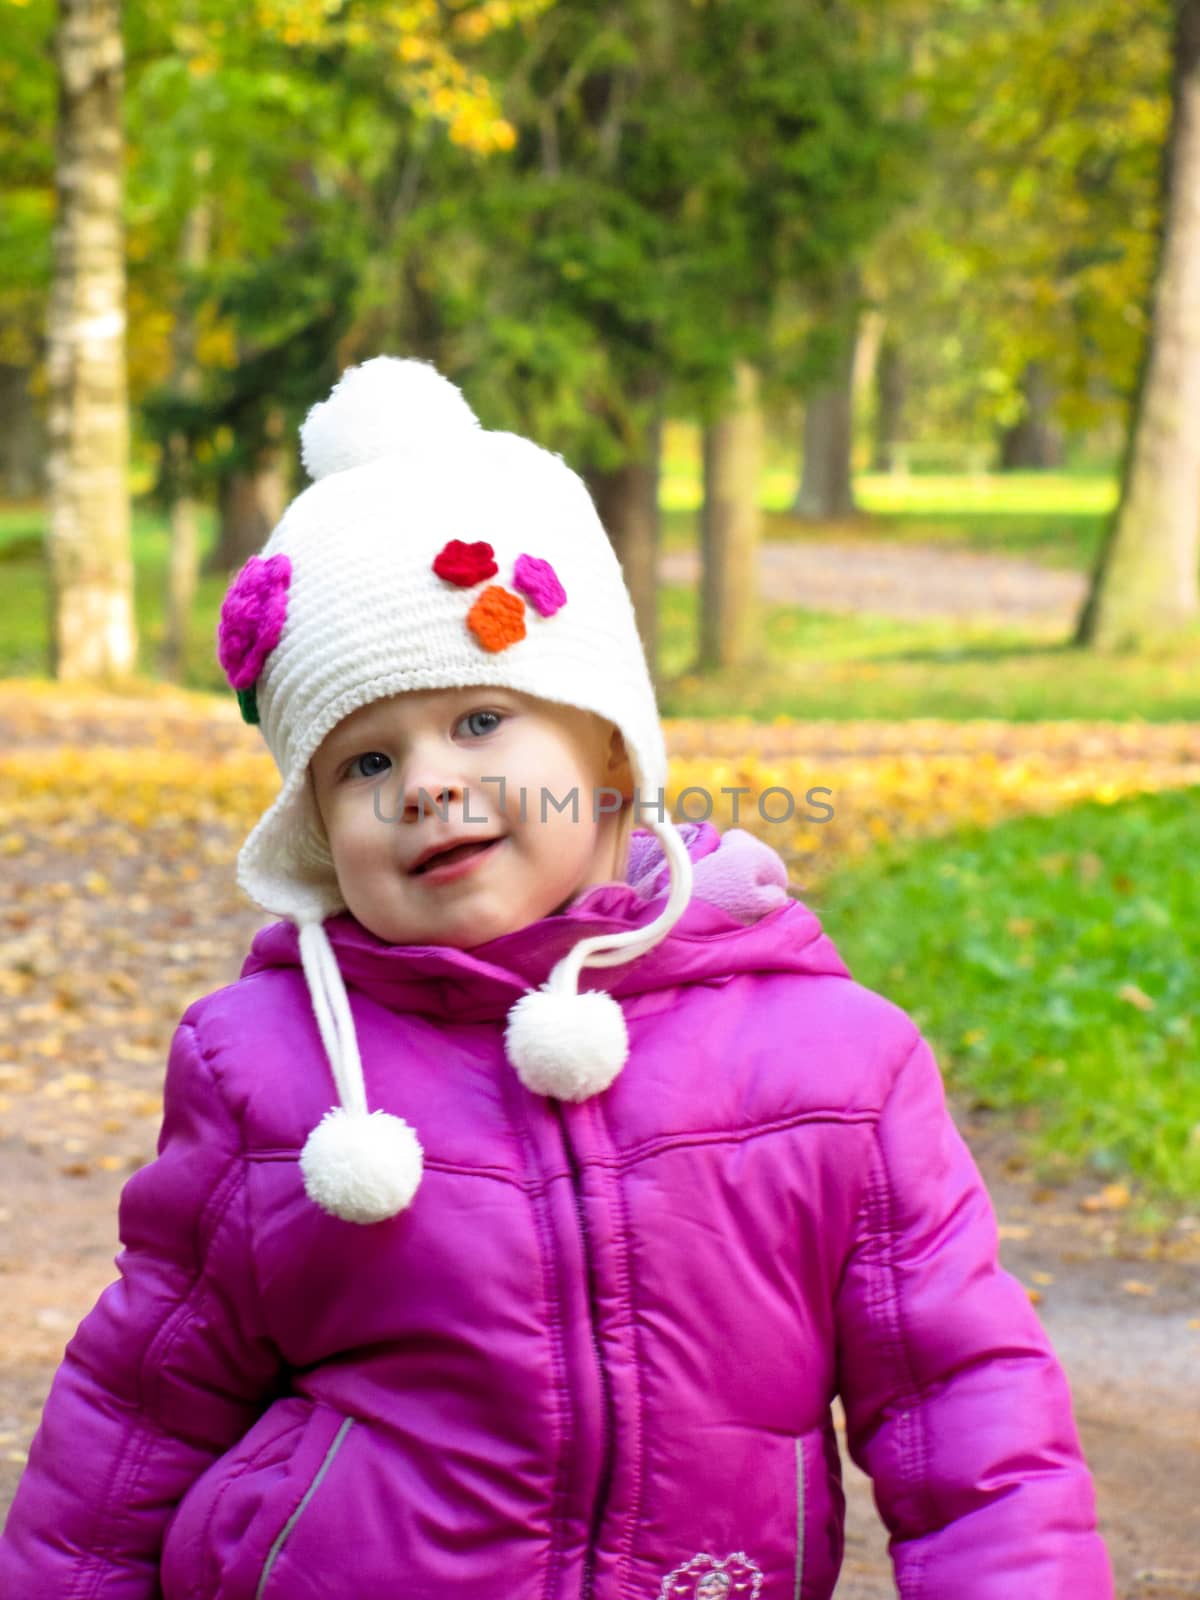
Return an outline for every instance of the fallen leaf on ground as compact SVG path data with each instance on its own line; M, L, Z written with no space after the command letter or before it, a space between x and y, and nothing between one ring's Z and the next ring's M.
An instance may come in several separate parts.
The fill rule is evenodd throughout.
M1122 1282L1121 1287L1123 1291L1131 1295L1144 1296L1152 1295L1157 1291L1155 1286L1136 1279L1129 1279Z

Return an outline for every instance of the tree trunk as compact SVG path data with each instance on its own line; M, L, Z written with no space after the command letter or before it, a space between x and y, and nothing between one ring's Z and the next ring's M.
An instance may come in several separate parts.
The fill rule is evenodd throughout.
M255 454L250 465L233 466L221 479L218 500L219 534L204 570L209 573L235 573L253 555L258 553L285 510L288 500L287 473L282 438L284 426L282 413L273 409L267 419L267 441Z
M128 423L125 352L125 282L122 221L123 175L123 57L119 0L61 0L54 47L59 78L53 278L48 316L48 575L51 674L64 681L109 681L129 675L137 659L128 483Z
M876 371L877 397L874 432L872 467L875 472L890 473L895 470L895 449L904 437L904 410L908 386L908 372L901 347L892 335L887 335L882 342Z
M586 469L584 475L602 521L621 564L634 609L636 621L653 682L658 688L658 556L660 544L659 484L662 418L656 407L646 432L644 446L639 458L610 470ZM650 392L657 393L657 380Z
M1171 127L1163 167L1162 234L1150 332L1141 370L1119 504L1094 571L1092 586L1077 626L1074 642L1113 652L1143 649L1154 640L1169 644L1192 632L1200 605L1197 571L1200 554L1200 255L1200 0L1183 0L1178 12L1175 37Z
M844 519L857 513L852 484L853 390L856 338L852 335L845 340L832 380L816 387L807 398L804 425L804 451L800 487L793 506L793 515L810 520Z
M851 398L852 414L856 415L865 403L876 377L887 320L876 307L867 307L860 315L852 359Z
M1062 466L1064 458L1064 443L1062 433L1053 420L1053 389L1043 363L1030 360L1021 379L1025 406L1024 415L1014 426L1004 431L1001 442L1000 461L1001 470L1051 470Z
M19 501L40 497L45 491L46 428L44 420L30 393L31 370L24 365L0 364L0 418L4 419L0 433L0 489L8 500Z
M210 570L234 573L252 556L258 553L281 516L286 504L286 493L282 486L282 473L277 451L269 451L259 458L251 471L239 466L231 469L221 481L219 496L219 535L209 566Z
M169 681L181 682L185 674L189 624L197 586L199 557L198 508L195 496L194 467L190 443L181 432L173 432L166 442L166 473L170 542L164 610L165 622L159 665L160 674ZM185 281L204 266L208 256L211 230L211 204L205 189L211 159L207 151L199 148L193 155L193 171L199 188L184 224L180 248L180 261ZM195 320L184 296L177 307L172 334L172 363L176 393L186 397L197 394L200 380L195 357Z
M759 397L759 374L753 366L739 359L734 366L734 395L728 412L704 429L703 448L704 497L700 520L702 565L697 670L758 666L763 658L759 620L759 549L761 530L760 492L764 453L764 426Z
M174 432L167 441L168 469L174 482L182 487L171 493L168 509L169 545L165 595L164 628L159 661L160 675L168 681L182 683L185 673L189 624L197 586L199 561L198 504L187 485L191 475L191 453L186 437Z

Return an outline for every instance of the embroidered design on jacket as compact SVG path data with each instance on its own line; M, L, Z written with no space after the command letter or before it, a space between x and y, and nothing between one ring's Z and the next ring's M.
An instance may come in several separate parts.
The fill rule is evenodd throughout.
M764 1580L761 1568L743 1552L737 1552L719 1560L706 1552L698 1554L663 1579L660 1591L660 1600L731 1600L735 1597L742 1597L746 1600L757 1600Z

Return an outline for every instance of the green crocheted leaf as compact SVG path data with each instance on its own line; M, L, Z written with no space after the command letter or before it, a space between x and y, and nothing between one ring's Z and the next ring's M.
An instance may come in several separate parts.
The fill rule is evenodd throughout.
M236 691L239 707L244 721L249 724L256 725L260 723L256 697L256 685L252 684L248 688Z

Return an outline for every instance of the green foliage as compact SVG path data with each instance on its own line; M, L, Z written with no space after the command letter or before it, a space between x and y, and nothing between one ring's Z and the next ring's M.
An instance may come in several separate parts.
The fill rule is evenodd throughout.
M40 341L40 314L50 273L50 238L53 172L54 84L48 68L54 15L48 0L36 0L28 6L3 5L0 20L4 30L4 47L0 54L0 180L4 192L0 211L0 360L21 366L36 360Z
M1165 116L1170 0L1073 6L1058 0L615 0L345 0L253 0L249 11L226 0L134 0L126 7L130 373L143 455L180 416L175 335L189 315L206 382L184 409L190 432L215 456L231 408L250 427L263 370L276 370L289 428L309 362L308 399L346 362L388 347L428 355L472 386L491 422L532 431L578 463L611 468L637 451L660 384L672 413L709 417L724 403L735 355L760 362L770 398L791 397L827 373L851 324L847 271L864 269L867 297L888 311L912 374L911 431L961 433L1013 422L1026 362L1040 359L1060 388L1064 421L1082 427L1118 411L1129 391L1144 329ZM35 360L49 274L54 110L53 0L2 1L6 47L0 67L0 359ZM187 229L202 216L203 258L184 260Z
M484 154L511 143L512 130L499 113L493 87L469 64L480 43L499 27L530 24L549 0L466 0L451 10L430 0L253 0L249 11L226 0L134 0L124 8L130 382L138 420L151 423L134 437L141 452L181 419L210 452L235 412L250 451L280 404L292 412L293 376L306 366L305 401L344 363L345 341L370 306L375 260L396 252L396 232L406 209L396 196L416 152L440 131L454 149ZM0 69L0 177L9 196L0 224L0 359L33 362L48 290L55 92L52 0L2 1L6 54ZM209 381L184 401L178 391L178 319L192 318L197 358ZM199 218L203 245L188 259L185 238ZM279 388L261 402L264 370L278 374Z
M817 899L823 920L857 979L906 1007L931 1041L951 1087L979 1106L1037 1109L1036 1149L1088 1165L1101 1178L1129 1171L1154 1191L1193 1201L1200 1197L1200 1079L1196 1074L1195 968L1200 957L1200 890L1195 875L1179 869L1192 853L1198 791L1185 790L1135 798L1112 806L1090 803L1050 817L1026 817L997 827L874 854L830 883Z
M725 400L735 355L772 362L774 308L782 296L820 300L833 265L864 249L892 205L905 134L889 119L896 64L880 56L854 8L797 6L790 0L621 0L559 0L538 31L497 36L483 58L518 134L513 150L482 167L443 147L431 153L430 187L440 198L418 208L405 234L411 252L442 269L429 280L427 314L448 368L467 374L492 424L520 427L584 465L612 468L637 453L656 389L674 409L710 416Z
M1167 124L1172 0L1098 0L1082 7L1057 0L952 0L936 9L913 43L913 87L932 145L921 197L883 234L871 277L875 297L891 313L912 377L909 435L1011 426L1022 415L1021 377L1030 360L1043 364L1058 391L1058 418L1071 429L1125 417L1146 330L1158 211L1160 165Z

